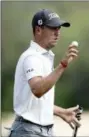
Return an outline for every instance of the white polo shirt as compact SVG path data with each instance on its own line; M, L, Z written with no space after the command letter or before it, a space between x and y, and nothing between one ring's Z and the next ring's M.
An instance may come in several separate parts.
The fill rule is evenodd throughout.
M23 118L38 124L42 125L46 125L53 124L53 116L54 98L54 86L46 93L42 96L43 97L37 98L32 92L30 86L28 83L28 80L32 78L37 76L41 76L43 77L49 75L53 70L54 55L52 51L48 51L43 48L36 43L32 41L31 40L30 46L20 57L17 64L16 69L15 75L14 92L14 110L17 116L18 115L23 117Z

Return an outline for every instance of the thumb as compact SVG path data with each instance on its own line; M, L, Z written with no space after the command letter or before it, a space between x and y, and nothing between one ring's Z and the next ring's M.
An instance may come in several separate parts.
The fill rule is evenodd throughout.
M70 112L71 111L77 112L79 109L79 105L77 105L77 106L69 108Z

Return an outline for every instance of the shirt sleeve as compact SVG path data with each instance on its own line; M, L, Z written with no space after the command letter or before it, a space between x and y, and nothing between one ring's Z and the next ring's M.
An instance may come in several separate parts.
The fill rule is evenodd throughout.
M39 76L43 76L43 65L42 61L39 57L31 55L32 56L28 56L27 59L26 57L23 64L24 70L27 80L28 80L34 77Z

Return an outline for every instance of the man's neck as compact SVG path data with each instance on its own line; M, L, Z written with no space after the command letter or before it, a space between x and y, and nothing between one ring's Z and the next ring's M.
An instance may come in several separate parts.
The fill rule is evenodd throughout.
M43 43L44 42L39 40L33 39L34 43L35 42L40 46L45 49L49 51L51 49L46 48L48 47Z

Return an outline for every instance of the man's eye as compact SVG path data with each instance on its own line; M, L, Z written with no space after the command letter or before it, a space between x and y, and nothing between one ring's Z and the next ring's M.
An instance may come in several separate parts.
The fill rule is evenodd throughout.
M49 29L55 30L58 30L62 27L53 27Z

